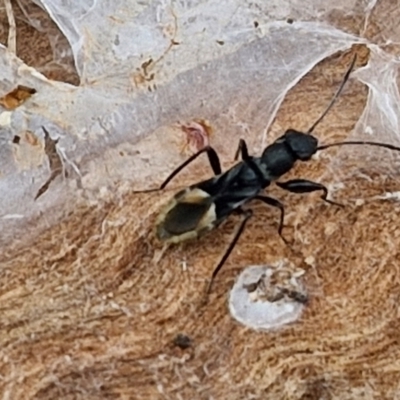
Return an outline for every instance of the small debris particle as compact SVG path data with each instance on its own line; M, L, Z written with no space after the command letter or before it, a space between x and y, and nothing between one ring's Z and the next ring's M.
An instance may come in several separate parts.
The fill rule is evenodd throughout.
M179 347L183 350L188 348L192 346L192 340L189 336L180 333L174 338L173 343L175 346Z
M51 173L49 178L41 187L38 191L35 197L36 201L41 195L47 191L51 183L57 176L61 174L62 170L62 162L56 148L59 139L53 140L50 136L47 130L43 126L42 128L45 134L45 147L44 151L48 157L50 166Z
M188 150L190 155L200 150L206 146L210 144L210 138L213 132L212 128L208 120L201 119L195 119L188 123L182 124L178 127L184 132L185 136L185 142L181 152L184 153Z
M16 134L13 138L12 143L17 144L19 144L21 139L21 137L17 135Z
M9 110L13 110L24 103L26 101L34 94L37 92L36 89L27 87L22 85L18 85L17 88L0 98L0 105Z

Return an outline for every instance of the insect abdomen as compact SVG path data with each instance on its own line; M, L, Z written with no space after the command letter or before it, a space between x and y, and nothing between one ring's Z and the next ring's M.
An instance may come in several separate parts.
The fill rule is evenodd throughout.
M188 188L178 194L171 200L160 214L157 220L156 227L156 235L160 240L171 243L178 243L189 239L193 239L198 237L207 231L213 228L216 221L215 205L208 193L197 188Z
M178 202L175 207L171 209L165 217L163 225L165 230L174 235L179 235L196 229L200 222L202 218L211 206L209 204L199 203L190 203Z

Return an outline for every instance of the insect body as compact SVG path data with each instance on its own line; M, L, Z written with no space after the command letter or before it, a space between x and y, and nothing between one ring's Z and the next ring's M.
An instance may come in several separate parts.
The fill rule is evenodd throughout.
M162 188L185 166L205 151L215 174L214 177L193 185L177 193L160 214L156 222L156 234L160 240L170 243L177 243L190 239L198 238L217 226L233 213L238 213L244 216L227 251L213 273L213 280L229 255L240 236L248 219L252 216L252 210L242 210L243 205L252 200L259 200L280 210L280 221L278 231L283 240L287 242L282 235L284 216L284 206L278 199L259 194L273 182L292 169L297 161L308 161L317 150L318 142L316 138L308 134L293 130L289 130L265 149L260 158L248 156L247 146L244 140L240 141L238 150L241 154L242 161L222 174L218 156L212 147L207 147L194 154L179 170L175 170L163 184ZM276 182L281 188L298 193L317 191L322 191L322 199L332 204L341 205L327 199L328 192L325 186L318 183L302 179L297 179L284 182Z
M400 151L399 147L388 144L364 141L353 141L341 142L318 146L318 139L310 134L313 130L331 108L349 76L355 62L355 57L343 80L341 85L330 104L321 116L306 133L290 129L266 148L260 157L249 156L245 141L241 138L236 155L236 159L240 152L242 160L226 172L222 172L218 154L210 145L205 147L193 155L171 173L158 190L162 190L179 172L203 153L207 153L214 177L195 184L177 193L170 201L161 212L156 222L156 234L159 239L168 243L177 243L191 239L197 238L216 227L233 213L242 214L242 220L226 252L214 270L207 290L209 294L214 279L230 254L244 229L246 223L253 213L251 209L245 209L241 207L252 200L257 200L280 210L280 220L278 233L286 243L282 233L284 218L284 205L277 199L261 194L273 181L283 189L294 193L321 192L321 197L325 202L339 206L343 206L328 199L328 190L324 185L304 179L295 179L284 182L276 181L294 167L297 161L309 161L316 152L333 146L350 145L370 145Z
M296 131L290 130L265 149L261 157L257 158L248 156L246 143L241 139L239 147L242 157L242 161L224 173L221 172L218 156L212 148L208 147L195 154L196 157L206 150L215 174L214 177L191 186L177 193L160 215L156 223L157 235L161 240L172 243L177 243L189 239L198 237L218 225L233 212L242 213L241 206L252 199L260 200L267 204L277 207L281 210L281 217L283 221L283 205L270 197L258 195L259 193L277 179L292 169L297 160L308 160L317 150L317 141L313 136ZM319 184L314 190L325 190ZM278 231L281 235L282 221ZM297 186L304 182L297 181ZM293 183L289 183L288 188L290 188Z

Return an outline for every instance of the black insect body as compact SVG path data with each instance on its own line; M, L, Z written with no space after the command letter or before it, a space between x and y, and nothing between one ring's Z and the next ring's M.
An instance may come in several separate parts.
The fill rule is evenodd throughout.
M277 179L292 169L297 160L308 161L316 151L318 142L313 136L292 130L289 130L280 138L265 149L261 157L257 158L248 156L246 143L241 139L239 146L243 161L224 173L221 173L219 158L214 150L210 147L206 147L192 157L191 161L203 152L207 152L215 175L214 177L191 186L177 193L159 216L156 223L157 235L161 240L171 243L177 243L198 237L217 226L232 213L239 210L242 205L252 199L258 199L270 205L280 208L283 214L283 206L276 200L269 197L259 195L259 193ZM324 190L319 184L315 190ZM300 180L296 180L297 186L301 184ZM279 234L282 227L280 225Z
M177 193L160 214L156 222L156 234L160 240L170 243L177 243L199 237L217 226L233 213L238 213L244 215L242 221L228 249L213 273L212 282L232 250L240 236L248 219L252 216L252 209L244 210L240 207L251 200L259 200L280 210L280 220L278 232L282 239L286 241L282 234L284 215L284 206L279 200L260 194L266 187L291 170L297 161L309 161L318 149L318 140L311 135L293 130L288 131L265 149L261 157L249 157L245 140L240 141L238 150L241 154L242 161L224 173L221 173L220 161L216 152L210 146L202 149L189 159L182 168L202 153L207 152L214 173L214 177L191 186ZM327 199L328 192L326 187L318 183L302 179L296 179L285 182L275 182L278 186L289 191L297 193L303 193L315 191L322 191L322 199L331 204L339 204ZM176 170L163 184L162 188L180 171ZM208 291L212 288L210 283Z
M306 133L289 129L273 143L267 146L260 157L253 157L248 154L247 146L244 140L240 140L236 156L241 155L241 161L226 172L222 172L218 155L212 147L207 146L193 155L170 174L159 189L151 189L146 192L164 189L169 182L184 168L203 153L207 153L210 164L215 176L186 188L175 195L161 212L156 222L156 235L162 241L169 243L176 243L197 238L216 227L232 214L236 213L242 215L242 221L224 255L213 272L207 291L210 292L213 281L234 247L244 229L246 223L253 213L251 209L244 210L242 206L253 200L257 200L280 210L280 220L278 232L282 239L286 241L282 234L284 215L284 206L280 201L272 197L260 194L265 189L273 182L283 189L296 193L321 192L321 197L325 202L339 206L340 204L327 199L328 191L324 185L304 179L295 179L284 182L276 181L294 167L297 161L309 161L316 152L330 147L346 145L368 145L382 147L393 150L400 151L399 147L388 144L364 141L353 141L341 142L318 146L318 139L310 134L323 118L335 102L350 74L355 62L355 57L343 80L341 85L330 104L321 116Z

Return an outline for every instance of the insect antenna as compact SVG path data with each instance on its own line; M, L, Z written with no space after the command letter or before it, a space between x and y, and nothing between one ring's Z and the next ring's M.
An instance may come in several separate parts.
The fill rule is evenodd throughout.
M398 151L400 152L400 147L393 145L385 143L376 142L368 141L343 141L345 142L340 142L323 145L317 147L317 151L324 150L328 148L341 146L348 145L367 145L385 148L388 149Z
M330 110L336 101L338 97L342 91L344 86L348 80L349 77L354 67L356 61L357 55L355 54L351 63L343 79L341 84L328 106L322 114L309 129L306 133L311 134L314 130L316 127L322 120Z
M210 146L205 146L197 152L191 156L174 170L170 174L158 188L147 189L143 190L135 191L132 193L147 193L159 191L164 189L171 180L181 171L203 153L206 151L210 165L214 173L214 175L218 175L222 173L219 157L215 150Z
M348 145L366 145L384 148L391 150L400 151L400 147L385 143L376 142L368 141L343 141L345 142L340 142L323 145L317 147L316 151L324 150L332 147L336 147ZM336 101L348 79L354 67L356 61L357 55L355 54L351 63L345 75L339 88L326 109L322 114L306 133L311 134L315 128L321 121L326 115L332 107Z

